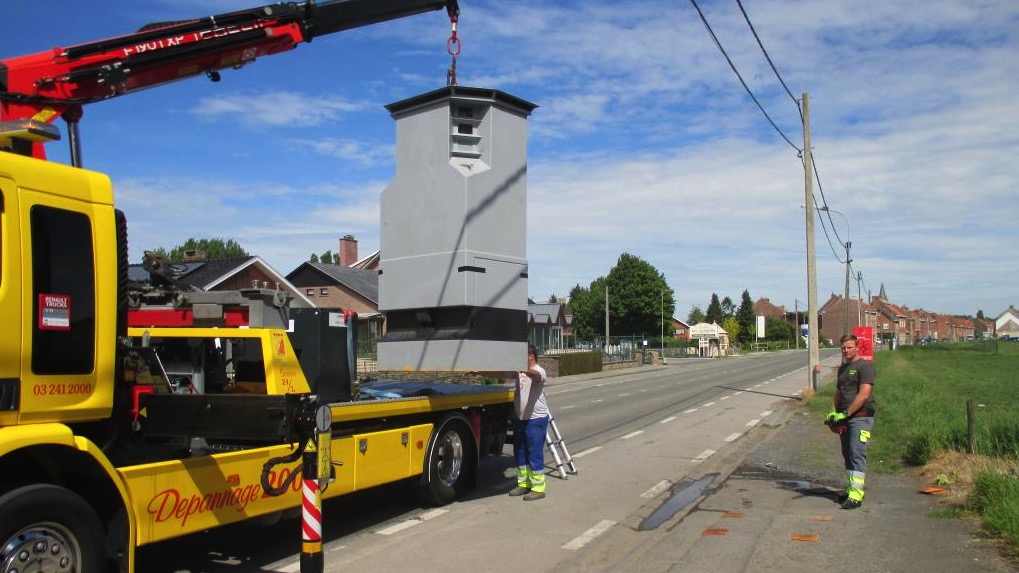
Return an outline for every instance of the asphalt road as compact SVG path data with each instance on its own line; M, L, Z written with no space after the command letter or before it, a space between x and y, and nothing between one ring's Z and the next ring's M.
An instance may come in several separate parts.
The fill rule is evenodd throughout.
M578 566L592 559L591 547L597 544L599 554L625 555L638 540L627 535L609 535L613 530L646 531L662 526L680 509L683 501L667 494L673 487L703 476L705 467L739 463L754 428L782 422L778 410L795 399L807 385L806 351L791 351L718 360L674 360L669 365L552 380L547 393L552 411L580 472L563 480L549 477L548 498L531 503L504 495L513 485L514 465L508 445L502 456L486 458L479 473L479 488L468 498L442 508L421 507L400 484L329 501L323 507L326 571L363 572L406 571L549 571ZM286 520L271 526L238 524L140 549L137 570L146 573L207 573L263 571L298 572L299 521Z

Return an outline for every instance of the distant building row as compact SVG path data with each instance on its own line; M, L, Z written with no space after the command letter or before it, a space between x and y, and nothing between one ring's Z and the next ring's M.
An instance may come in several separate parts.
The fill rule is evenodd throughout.
M867 301L851 298L847 301L844 297L834 294L818 308L819 331L822 339L836 341L845 333L860 325L873 327L876 338L886 341L895 340L896 344L909 345L933 341L960 341L980 339L1019 337L1019 312L1012 306L1000 313L996 319L972 319L937 313L920 308L912 309L907 306L890 302L882 285L879 295ZM754 312L759 315L781 317L791 323L807 324L807 308L797 309L791 312L783 306L776 306L765 297L754 303Z
M200 256L184 262L179 279L203 290L233 290L253 287L274 288L287 291L295 307L345 308L358 312L367 330L373 335L384 333L384 317L378 312L378 279L379 251L359 259L356 239L348 234L339 240L339 264L305 262L284 276L256 256L222 260L203 260ZM986 338L1019 339L1019 310L1011 305L993 320L966 319L890 303L882 284L879 295L863 301L834 294L819 307L818 314L822 339L836 341L846 331L851 332L855 325L873 326L877 338L907 345L929 340L958 341ZM564 303L532 303L528 308L531 341L543 348L560 348L571 335L571 319ZM780 318L793 324L807 324L807 308L790 310L762 297L752 305L755 315ZM673 317L674 338L690 341L690 324ZM131 269L133 279L144 279L144 274L138 265Z

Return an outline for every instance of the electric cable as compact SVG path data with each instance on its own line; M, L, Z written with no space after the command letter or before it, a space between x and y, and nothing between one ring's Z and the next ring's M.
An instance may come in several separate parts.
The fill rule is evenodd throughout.
M800 114L801 122L803 121L802 109L799 100L793 95L781 76L767 51L764 47L762 42L745 10L741 0L736 0L739 8L758 45L778 80L797 108Z
M800 154L803 151L795 145L783 132L767 112L742 77L711 27L696 1L697 0L690 0L711 37L745 90L777 133L794 149Z

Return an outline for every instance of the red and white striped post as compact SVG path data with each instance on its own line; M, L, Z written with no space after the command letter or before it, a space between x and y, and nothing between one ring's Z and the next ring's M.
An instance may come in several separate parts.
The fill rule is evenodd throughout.
M313 440L309 440L302 461L302 546L300 558L300 573L324 573L324 561L322 547L322 501L318 478L318 453Z

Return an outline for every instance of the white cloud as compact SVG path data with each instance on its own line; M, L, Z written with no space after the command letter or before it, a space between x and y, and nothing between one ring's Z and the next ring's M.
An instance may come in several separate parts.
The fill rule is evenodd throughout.
M338 120L343 116L364 110L367 106L363 103L350 102L336 96L312 96L290 91L276 91L250 95L226 95L202 98L192 110L195 115L209 119L229 117L250 128L261 129L272 127L298 127L317 126Z

